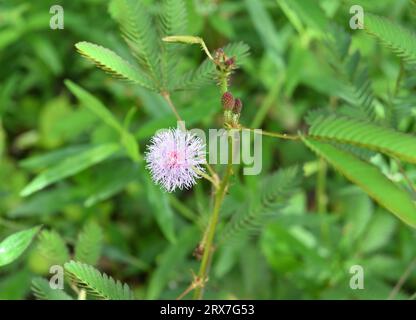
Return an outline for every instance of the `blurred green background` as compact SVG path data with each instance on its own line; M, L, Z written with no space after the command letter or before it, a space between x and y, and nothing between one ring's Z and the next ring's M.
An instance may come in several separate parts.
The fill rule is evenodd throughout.
M97 268L130 285L138 299L175 298L192 282L192 270L197 271L200 263L191 255L201 237L210 208L209 185L205 180L191 190L165 194L152 185L147 172L124 155L115 155L27 197L20 197L20 192L39 172L96 144L118 141L117 134L79 101L63 83L68 78L95 96L122 122L132 114L129 130L135 135L142 151L156 129L175 125L169 108L160 96L107 75L77 53L74 46L79 40L101 44L128 58L128 50L108 12L108 0L31 1L0 1L0 240L14 232L40 224L62 237L72 255L79 232L93 225L103 246L95 262ZM324 173L324 183L317 173L322 164L301 143L263 138L263 168L261 176L236 176L222 213L225 220L242 210L257 193L260 181L277 169L298 165L304 176L277 214L252 236L221 241L215 255L205 298L274 299L384 299L388 297L406 299L416 292L416 274L410 271L398 293L394 288L415 257L415 231L381 208L364 193L330 168ZM345 33L334 33L337 42L351 35L350 51L360 50L360 66L367 68L376 103L384 106L392 103L400 61L365 32L349 29L350 7L358 1L310 0L188 0L187 5L189 20L188 34L201 36L212 51L234 41L242 41L250 46L250 54L233 77L232 91L244 101L242 124L271 131L295 133L306 127L305 116L309 111L319 108L333 108L343 104L342 72L331 67L333 44L326 38L331 31L343 29ZM68 258L45 254L45 236L40 236L20 260L0 269L0 299L32 299L31 282L35 276L48 277L50 264L63 263ZM201 128L219 128L222 124L220 96L214 83L196 90L174 93L172 98L189 126ZM359 1L364 9L389 18L414 31L415 18L411 1L401 0ZM205 58L203 52L194 46L187 46L179 53L184 56L178 70L186 71L198 66ZM412 99L408 100L397 128L414 133L416 109ZM59 3L64 9L64 30L49 29L50 7ZM361 265L365 272L365 290L352 290L349 285L352 265ZM379 155L373 161L395 181L403 181L399 168ZM158 1L144 1L153 13L159 11ZM408 167L408 176L416 182L416 169ZM317 194L323 197L324 208L318 208ZM409 79L409 90L414 93L414 79Z

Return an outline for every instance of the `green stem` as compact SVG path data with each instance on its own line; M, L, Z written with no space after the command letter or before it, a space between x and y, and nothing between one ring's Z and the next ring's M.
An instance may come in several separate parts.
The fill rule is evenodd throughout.
M284 139L289 140L298 140L301 138L297 135L291 135L284 133L280 133L270 132L264 131L260 129L254 129L242 127L240 130L244 130L253 132L257 132L262 135L267 136Z
M177 121L181 122L183 121L178 112L176 108L171 99L169 92L165 91L164 91L160 93L161 95L165 100L168 104L175 116L177 120Z
M211 261L211 256L213 249L213 243L215 235L216 228L219 220L220 209L224 199L227 190L229 179L232 173L232 164L233 146L233 142L231 137L229 137L229 147L228 162L225 175L220 183L219 187L215 194L214 205L213 211L206 231L204 237L203 245L204 251L198 275L198 279L201 281L202 285L196 288L194 294L194 299L202 300L203 294L203 287L205 282L206 282Z

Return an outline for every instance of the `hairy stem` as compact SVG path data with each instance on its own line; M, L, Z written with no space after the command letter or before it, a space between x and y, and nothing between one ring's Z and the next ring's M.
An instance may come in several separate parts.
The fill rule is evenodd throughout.
M215 234L216 228L219 221L220 211L225 195L227 191L229 179L232 173L232 165L233 143L232 137L229 137L228 163L225 174L215 194L213 211L206 231L204 237L203 246L204 250L202 258L199 272L198 276L198 280L201 281L202 285L196 288L194 294L194 299L202 299L203 295L203 286L206 281L208 276L208 272L211 262L211 257L213 250L213 245Z

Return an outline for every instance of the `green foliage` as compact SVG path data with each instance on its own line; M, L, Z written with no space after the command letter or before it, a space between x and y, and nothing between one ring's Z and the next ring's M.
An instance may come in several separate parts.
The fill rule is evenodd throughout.
M365 14L365 29L376 37L385 45L390 48L397 55L405 61L414 64L416 61L416 37L414 33L399 25L386 19L386 18L371 14Z
M206 58L200 66L195 70L190 71L186 73L181 77L178 77L174 85L174 90L182 90L197 89L209 84L215 81L215 66L209 58ZM229 44L223 48L226 55L232 57L236 57L237 63L241 63L248 54L249 52L249 47L245 44L241 42Z
M299 186L301 180L301 176L299 167L290 167L292 168L281 169L264 179L258 189L250 192L256 196L252 196L249 202L244 204L242 208L238 208L231 218L231 220L226 226L222 234L222 241L228 242L233 241L241 241L250 235L256 234L263 229L266 224L272 218L276 218L288 204L291 198Z
M351 119L344 117L330 116L328 117L318 117L312 124L309 130L309 135L322 140L334 141L351 144L377 151L410 163L416 163L416 137L396 131L390 128L379 126L367 121L362 121Z
M101 145L93 146L82 152L67 158L63 161L54 166L49 168L32 180L21 192L21 196L27 196L46 187L46 186L73 175L85 169L106 159L111 156L119 150L119 146L116 144L105 144Z
M55 231L44 230L39 234L38 245L38 249L43 257L47 260L49 266L54 265L62 265L66 262L70 260L69 252L65 242L63 238Z
M21 256L31 243L34 238L39 231L41 227L32 227L34 228L27 229L13 234L9 236L0 242L0 267L4 266L11 263Z
M129 300L133 299L133 295L128 285L115 280L104 273L100 273L98 270L91 266L80 262L71 261L65 264L65 269L71 278L80 286L88 291L92 295L105 300Z
M346 101L350 106L349 108L343 108L341 111L352 117L375 120L374 99L371 80L369 79L367 66L361 66L362 58L360 52L357 50L351 53L351 36L335 24L331 28L332 32L329 34L328 39L329 62L342 85L342 89L339 96Z
M149 78L160 88L162 86L159 82L161 75L160 67L159 50L161 44L156 30L154 27L153 20L146 8L140 1L124 0L119 1L112 1L110 5L110 12L115 20L119 23L121 31L126 42L131 49L132 53L139 63L143 70L145 70Z
M168 195L157 186L148 178L145 183L146 190L148 194L148 200L152 208L157 222L164 236L171 242L175 242L174 220L174 216L173 212L168 203Z
M402 220L411 226L416 227L416 205L408 193L397 186L381 173L376 167L358 159L351 155L328 144L316 141L310 138L303 138L304 143L315 152L326 160L347 178L359 186L381 205L393 213Z
M78 261L83 262L90 265L95 265L100 257L101 253L103 237L102 230L99 225L93 222L90 222L84 225L83 229L78 236L77 242L75 248L75 259Z
M71 81L67 80L65 83L71 91L81 102L85 107L89 109L95 114L106 124L114 129L119 133L121 137L121 141L130 156L134 161L138 161L140 157L139 153L138 146L133 135L128 132L108 110L98 99Z
M303 0L186 1L182 0L74 0L65 2L65 30L50 30L48 22L51 17L43 1L14 0L0 2L0 127L0 229L1 249L7 245L6 254L0 252L0 299L126 299L135 297L139 299L176 299L189 288L200 267L204 230L212 213L214 187L202 178L193 189L166 194L152 183L142 157L151 136L160 128L177 127L176 119L161 93L169 94L187 128L218 129L223 123L216 68L206 52L215 57L216 48L223 48L229 57L235 56L239 69L234 70L227 88L245 104L240 118L242 126L304 138L290 141L263 135L261 157L262 173L247 177L236 163L220 212L204 299L414 299L416 274L407 272L414 261L416 179L414 139L416 132L416 89L414 37L415 1L359 1L364 9L364 31L348 29L349 10L355 1ZM66 264L65 291L51 289L48 281L50 264ZM365 269L365 290L350 290L350 267L359 264ZM225 166L211 165L221 178ZM27 229L42 224L46 229L36 237L37 229ZM119 79L114 79L94 66L95 64ZM200 50L202 38L208 50ZM114 281L101 270L120 280ZM78 49L89 61L79 57Z
M68 295L65 291L58 289L52 289L48 281L45 279L39 277L32 279L32 290L35 296L38 300L73 300L73 298Z
M98 45L92 43L84 42L80 42L76 44L77 50L84 56L89 59L93 61L97 66L119 78L125 79L149 89L154 90L154 88L150 80L145 77L140 71L128 62L112 51L108 49Z

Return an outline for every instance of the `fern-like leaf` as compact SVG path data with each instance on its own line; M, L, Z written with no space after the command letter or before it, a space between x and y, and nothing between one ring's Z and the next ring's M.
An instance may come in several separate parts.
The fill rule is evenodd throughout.
M64 263L69 261L69 252L65 242L61 236L55 231L43 230L39 236L38 245L38 249L43 257L47 260L49 265L53 265L57 264L62 266Z
M162 12L161 19L163 32L164 36L182 35L186 34L186 29L188 24L187 17L186 5L184 0L163 0L162 5Z
M369 122L352 119L344 117L330 116L328 117L318 117L314 122L309 130L310 136L324 140L352 144L389 155L411 163L416 163L416 137L396 131L392 129L380 126Z
M416 37L414 33L399 25L383 17L368 13L366 13L364 26L367 32L378 38L382 43L393 51L397 55L405 61L412 64L416 63Z
M105 274L100 272L92 266L79 262L71 261L65 264L65 269L72 279L80 286L86 289L91 294L100 298L108 300L133 300L133 295L128 285L115 280L111 277Z
M327 46L329 53L328 59L337 77L341 81L343 90L339 96L352 107L343 107L341 112L353 117L364 119L375 119L375 109L373 104L374 99L371 82L368 75L368 69L360 63L361 57L358 51L350 54L351 36L338 26L334 25L331 29L332 31L327 40Z
M102 246L103 234L102 230L100 226L93 222L90 222L85 225L83 229L80 233L75 247L75 260L86 263L91 265L95 265L100 257L101 253Z
M161 40L154 27L153 19L146 8L141 1L133 0L118 0L110 2L110 12L112 16L119 24L123 37L130 48L135 58L137 59L143 70L147 71L149 75L155 83L159 82L161 74L160 67L160 52Z
M111 50L98 45L87 42L80 42L75 45L77 49L83 56L92 61L99 67L105 71L119 78L125 79L151 90L155 90L155 87L147 76L140 70L129 63Z
M269 176L263 180L261 186L249 203L242 206L243 210L235 213L231 220L225 228L223 232L223 240L241 239L248 235L256 234L261 228L270 218L274 217L286 206L288 201L298 188L301 178L300 170L297 166L279 170L275 173Z
M39 277L32 279L32 291L35 296L38 300L72 300L74 299L70 296L64 291L60 289L52 289L49 282L46 279Z

